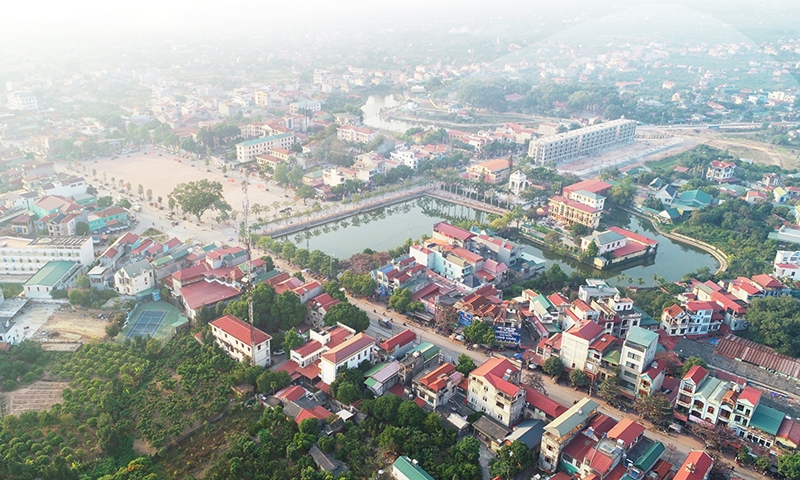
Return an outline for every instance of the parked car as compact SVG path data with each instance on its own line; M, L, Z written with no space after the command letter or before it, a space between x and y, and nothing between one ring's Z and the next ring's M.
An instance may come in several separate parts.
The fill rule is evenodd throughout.
M276 356L285 355L285 351L283 350L279 350L272 353Z

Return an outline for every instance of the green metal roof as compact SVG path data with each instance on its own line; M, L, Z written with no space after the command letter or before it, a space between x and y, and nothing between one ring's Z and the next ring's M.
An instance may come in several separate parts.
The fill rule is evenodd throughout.
M277 140L282 138L286 138L294 134L290 133L280 134L271 136L254 139L239 143L237 146L249 146L271 141Z
M660 442L655 442L640 458L635 461L634 466L645 472L649 471L658 460L665 450L665 446Z
M603 360L611 364L618 365L619 365L621 357L621 350L617 349L615 349L610 352L603 357Z
M558 435L559 439L586 421L591 414L597 409L598 404L589 398L585 397L572 406L565 412L554 420L554 421L547 425L546 430L554 429Z
M784 413L762 404L759 404L753 413L750 423L750 427L755 428L773 436L776 435L784 418Z
M639 314L641 314L641 319L639 325L643 327L658 326L659 322L655 320L655 319L638 307L634 306L633 310Z
M417 465L414 465L411 460L406 456L401 456L394 462L393 467L401 473L406 478L410 480L433 480L435 479Z
M438 354L440 350L438 347L428 342L424 342L408 351L407 354L410 355L414 353L412 352L419 351L426 360Z
M369 377L364 382L368 388L374 388L377 383L378 385L378 381L373 378Z
M629 330L625 340L625 342L630 342L647 348L652 342L657 341L658 336L655 332L642 328L638 326L634 326Z
M77 262L65 261L49 261L33 276L25 283L25 286L32 285L40 285L54 287L74 266Z
M364 373L365 378L366 377L371 377L385 367L388 363L384 362L382 363L377 364Z

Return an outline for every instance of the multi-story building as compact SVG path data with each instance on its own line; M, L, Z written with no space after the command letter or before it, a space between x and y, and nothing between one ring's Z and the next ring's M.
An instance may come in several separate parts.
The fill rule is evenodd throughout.
M705 452L701 450L692 450L685 461L674 475L673 480L707 480L714 462L712 458Z
M446 241L454 245L470 250L474 249L475 242L474 237L477 236L473 233L458 227L452 225L447 222L440 222L433 225L433 232L432 236L434 239L438 239Z
M553 472L557 469L563 447L584 428L597 412L598 404L586 396L576 403L544 428L541 444L539 461L540 468L548 472Z
M0 274L32 275L49 262L63 260L77 262L83 267L88 267L94 260L92 241L91 237L77 237L63 236L41 237L31 239L5 236L0 238Z
M211 322L211 331L216 343L231 357L240 362L248 361L253 365L265 367L271 364L270 343L271 337L264 332L232 315L226 315Z
M577 223L593 229L598 227L603 210L605 198L602 194L612 187L609 183L596 180L586 180L563 188L563 195L557 195L550 198L549 203L549 217L555 220L570 225Z
M132 264L126 266L117 271L114 276L115 289L122 295L137 296L144 292L154 288L155 286L154 270L149 261L145 260L141 260Z
M800 251L784 251L778 250L774 262L774 275L779 278L800 279Z
M329 385L335 380L339 370L343 368L354 368L364 361L372 362L374 354L377 350L376 339L362 332L354 336L326 352L321 355L320 370L321 380L325 383Z
M418 396L435 409L447 403L453 396L459 383L463 380L463 374L457 371L454 365L450 363L444 363L432 371L414 380L413 384L417 391Z
M619 294L619 292L616 287L610 286L605 280L599 279L586 279L586 285L579 286L579 291L578 298L588 304L592 301L593 298L599 298L612 297Z
M569 329L563 333L560 354L562 362L567 368L572 369L585 370L589 353L589 347L595 340L603 334L603 327L590 320L584 320L574 325Z
M658 341L658 336L655 332L647 330L638 326L634 326L629 330L622 347L620 363L620 384L625 390L638 396L639 384L643 373L650 368L654 360Z
M529 144L528 155L537 164L562 163L583 156L631 143L635 140L636 122L632 120L621 119L533 140Z
M503 239L498 237L493 237L486 235L480 235L474 238L477 251L485 257L490 258L498 262L511 266L515 265L521 254L522 248Z
M734 177L736 167L735 163L715 160L709 164L706 173L707 180L722 183L730 182Z
M289 149L295 141L295 136L291 133L280 134L249 140L236 145L237 153L237 161L240 163L248 163L254 161L258 155L264 154L275 148L282 148Z
M337 138L340 140L355 143L365 144L375 139L378 135L376 131L366 128L349 125L338 128L337 133Z
M36 97L30 91L16 91L7 93L7 107L11 110L32 110L30 111L38 110L38 102Z
M511 426L522 416L525 400L525 390L519 386L520 372L507 358L491 358L470 373L467 400L467 404L476 411L480 411L492 419L506 426Z
M493 159L469 166L466 170L471 179L478 181L482 181L493 184L503 182L509 177L511 165L510 161L506 159Z

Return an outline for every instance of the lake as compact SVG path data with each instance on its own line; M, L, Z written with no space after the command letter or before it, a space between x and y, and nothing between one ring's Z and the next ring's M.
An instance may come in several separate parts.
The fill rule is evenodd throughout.
M401 121L384 119L379 116L382 109L400 106L402 102L396 100L394 95L370 95L362 109L364 113L363 123L372 128L386 130L403 133L415 125Z
M431 236L433 224L445 220L454 221L464 219L480 221L485 217L485 213L468 207L429 197L425 197L379 209L314 229L310 235L297 234L287 237L299 247L320 250L341 260L369 248L378 251L391 249L403 244L408 238L419 239L424 234ZM610 270L598 271L571 259L561 257L531 245L525 245L524 250L547 261L547 268L556 261L568 273L577 270L588 277L609 279L611 283L617 283L614 278L623 273L633 280L633 286L638 285L638 278L642 278L646 285L652 285L655 274L669 281L680 280L683 275L704 266L715 271L719 264L712 256L701 250L678 243L657 233L650 223L626 212L615 210L607 218L607 222L650 237L659 241L658 252L655 258L651 257L648 264L634 264ZM631 285L626 280L622 285Z

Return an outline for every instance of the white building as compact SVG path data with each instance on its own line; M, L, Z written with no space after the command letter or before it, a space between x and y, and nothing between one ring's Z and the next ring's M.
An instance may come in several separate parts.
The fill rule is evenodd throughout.
M457 385L463 380L463 374L457 371L454 365L450 363L445 363L432 371L413 381L414 385L417 391L418 396L423 399L426 403L435 409L447 403L455 394Z
M368 143L377 137L377 132L363 127L347 126L338 128L337 133L337 138L340 140L355 143Z
M774 275L779 278L800 279L800 251L784 251L778 250L774 262Z
M154 270L148 260L141 260L126 266L117 271L114 276L115 289L122 295L136 296L140 293L155 287L155 277Z
M492 419L508 427L516 422L522 414L525 403L525 390L519 386L520 372L508 359L492 357L469 374L469 386L467 400L468 406L476 411L480 411Z
M593 321L589 320L585 320L574 325L565 332L562 336L562 344L560 352L560 356L563 363L569 369L585 370L589 352L589 346L604 333L604 328Z
M623 388L632 392L638 392L641 374L645 372L651 365L654 359L658 342L658 335L654 332L637 326L633 326L628 332L622 347L620 363L620 383Z
M237 144L237 161L240 163L248 163L254 161L258 155L266 154L271 150L275 148L282 148L289 149L295 142L295 136L291 133L284 133L250 140Z
M560 163L615 147L631 143L635 140L636 122L632 120L620 119L530 141L528 155L536 164Z
M38 110L38 104L37 99L30 91L15 91L7 94L7 107L11 110L31 110L33 111Z
M530 183L527 179L527 177L521 170L517 170L510 175L508 185L509 190L516 196L518 196L527 189Z
M226 315L210 323L213 337L218 345L231 357L240 362L247 360L256 365L265 367L271 364L270 343L271 337L256 327L252 326L232 315Z
M0 238L0 274L32 275L51 261L68 261L77 262L83 267L89 266L94 260L92 241L91 237L74 237L68 236L40 237L32 239L4 236Z
M377 351L376 339L362 332L356 335L321 355L321 380L325 383L329 385L335 380L339 370L344 367L349 368L354 368L364 361L372 362L374 353Z

